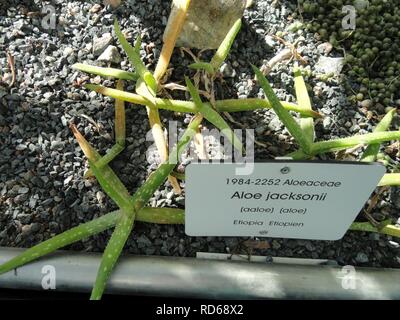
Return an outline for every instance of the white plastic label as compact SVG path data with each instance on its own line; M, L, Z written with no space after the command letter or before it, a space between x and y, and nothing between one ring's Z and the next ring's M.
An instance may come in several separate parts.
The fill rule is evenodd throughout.
M308 239L335 240L342 238L385 173L385 166L378 164L365 164L361 163L272 161L264 163L255 163L251 175L237 175L239 164L193 163L186 168L185 230L189 236L257 236Z

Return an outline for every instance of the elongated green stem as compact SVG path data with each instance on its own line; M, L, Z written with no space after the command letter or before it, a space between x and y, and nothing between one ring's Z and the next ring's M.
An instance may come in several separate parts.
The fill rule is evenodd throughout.
M400 173L387 173L389 174L385 174L379 183L378 186L400 186Z
M320 142L317 142L312 145L312 149L311 154L319 154L328 152L341 150L360 144L370 145L371 144L378 144L387 141L400 139L400 131L390 131L388 132L378 132L361 135L356 135L352 137L345 138Z
M193 84L189 79L190 78L185 77L186 85L196 106L200 112L205 118L222 132L227 138L234 147L242 154L243 150L243 146L240 139L236 136L230 127L218 112L214 110L211 106L203 103L197 90Z
M375 227L368 222L354 222L351 226L349 230L371 232L380 233L397 237L400 237L400 228L394 225L389 225L382 227L384 228L379 229Z
M250 111L260 109L268 109L272 108L271 104L268 100L264 99L252 98L246 99L235 99L219 100L215 101L215 108L220 112L237 112ZM289 102L281 101L282 106L287 110L297 112L302 115L311 117L316 118L320 118L321 114L312 110L305 110L297 105Z
M375 161L380 149L380 144L370 144L366 149L363 154L361 160L361 161L366 162L371 162ZM378 124L375 128L373 132L383 132L388 130L393 119L396 109L393 109L388 112Z
M135 48L130 45L124 36L121 31L117 20L115 18L114 25L114 29L118 39L120 43L127 55L130 61L135 68L135 72L137 73L139 77L143 79L151 92L155 95L157 91L157 83L155 79L149 70L145 66L140 57L139 52ZM139 35L137 42L141 40Z
M262 73L257 67L253 66L253 69L261 86L270 102L272 107L279 118L283 123L288 130L298 143L303 151L307 154L310 154L311 150L311 143L309 139L303 132L300 126L288 111L284 108L275 94L273 90L268 81Z
M138 79L138 75L135 73L113 68L106 68L88 65L80 63L75 63L71 68L84 72L92 74L99 75L103 77L111 77L124 80L128 80L135 81Z
M234 40L236 36L240 30L241 26L241 19L238 19L231 28L225 37L223 41L217 50L210 63L213 68L213 70L218 71L222 64L226 58L230 50Z
M312 110L311 102L304 79L302 76L300 69L296 69L294 73L295 77L294 79L294 83L296 94L297 99L299 107L303 108L306 110ZM310 143L314 142L315 137L314 126L314 122L312 117L306 117L302 116L302 119L300 119L300 126L307 138L309 139Z
M138 211L136 217L136 221L155 224L185 224L185 219L184 210L180 209L172 208L159 208L145 207Z
M379 144L383 142L400 139L400 131L390 131L388 132L377 132L361 135L356 135L352 137L345 138L320 142L312 143L311 153L307 154L300 150L294 152L287 155L287 157L290 157L294 160L301 160L308 159L318 154L321 154L329 152L333 152L347 149L348 148L363 144L367 145L372 144Z
M219 100L215 101L215 107L218 112L235 112L250 111L263 108L270 109L271 107L271 103L264 99L251 98L249 99L235 99ZM136 104L149 106L152 103L147 99L137 94L127 92L119 90L98 85L86 84L86 88L107 96ZM178 112L192 113L196 113L199 111L193 102L189 101L175 100L155 98L155 101L157 108ZM311 116L317 118L322 116L314 111L304 110L294 103L282 102L281 103L285 109L297 112L301 114Z
M53 237L52 238L24 251L24 252L8 261L0 266L0 274L4 273L21 266L48 254L56 250L104 231L114 226L122 212L121 210L117 210L86 223L80 225ZM180 209L166 208L152 208L146 207L139 211L136 217L136 221L161 224L185 224L184 211Z
M124 101L117 99L115 101L115 133L116 143L121 146L125 148L126 136L126 122L125 103ZM124 86L123 81L119 80L118 82L117 80L117 89L119 90L123 90Z
M155 98L150 91L142 79L138 79L136 86L136 92L144 97L149 100L152 104L146 106L146 108L153 137L159 154L162 162L166 161L168 157L168 145L165 136L158 109L155 104ZM168 179L172 186L176 194L180 194L182 192L179 184L176 178L169 176Z
M195 133L195 130L202 121L202 116L196 115L183 135L177 146L171 153L170 159L161 165L133 195L132 200L135 210L127 212L127 214L122 214L103 254L101 262L96 279L95 285L92 291L91 300L100 300L103 293L108 279L121 253L127 239L133 227L135 217L135 213L145 206L153 194L166 179L176 165L176 162L170 160L177 159L187 145Z
M192 69L201 70L203 70L210 74L214 74L215 72L213 67L210 63L204 62L197 62L190 64L188 67Z

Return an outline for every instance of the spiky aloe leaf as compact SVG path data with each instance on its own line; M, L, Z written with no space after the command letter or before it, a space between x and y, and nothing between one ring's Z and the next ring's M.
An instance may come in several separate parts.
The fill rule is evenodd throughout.
M295 77L294 79L294 83L296 94L297 99L299 107L304 108L304 110L312 110L311 102L304 79L301 73L300 69L296 69L294 73ZM307 138L309 139L310 143L314 142L315 136L314 126L314 122L312 117L306 117L302 116L300 120L300 126Z
M118 218L122 212L121 210L117 210L86 223L80 225L64 232L26 250L19 255L0 265L0 274L2 274L19 267L48 254L56 250L99 233L112 227L116 224ZM136 217L136 221L161 224L184 224L184 211L180 209L164 208L150 208L146 207L139 211Z
M310 153L306 154L301 150L296 151L287 155L287 157L291 157L294 160L301 160L308 159L313 156L329 152L333 152L343 150L362 144L367 145L374 144L378 144L389 141L394 140L400 140L400 131L389 131L387 132L377 132L361 135L357 135L350 137L332 140L317 142L312 145L312 149Z
M366 162L371 162L375 161L380 149L380 144L370 144L365 150L361 158L361 161ZM394 116L396 112L396 109L391 109L382 119L375 128L373 132L383 132L387 130L389 128Z
M79 132L74 125L69 125L76 138L81 148L88 159L90 167L96 178L108 196L122 209L126 211L132 210L132 204L130 199L130 195L126 188L114 172L108 165L100 167L97 166L96 162L102 158L98 153L87 141Z
M384 226L381 228L374 227L370 222L354 222L351 226L349 230L357 231L372 232L380 233L389 235L397 237L400 237L400 228L394 225L388 224Z
M88 65L80 63L75 63L71 68L84 72L92 74L99 75L103 77L111 77L124 80L136 81L138 79L138 75L135 73L113 68L107 68Z
M236 21L228 32L223 41L217 50L210 63L214 71L220 70L219 69L226 58L230 50L234 40L236 36L240 30L241 26L241 19L236 20Z
M189 79L189 78L185 77L186 85L196 106L201 114L211 123L221 131L227 138L230 142L239 152L243 153L243 146L240 139L235 135L233 131L230 127L218 112L213 109L210 105L203 103L197 90Z
M253 65L253 69L261 86L265 93L272 107L279 118L288 130L298 143L303 151L307 154L310 154L311 150L311 143L309 139L303 131L299 125L289 112L284 108L275 94L271 86L268 81L259 69Z
M154 77L151 73L145 66L140 57L139 52L135 48L130 45L124 36L121 31L117 20L115 18L114 25L114 29L118 39L120 43L127 55L132 64L135 68L135 72L137 73L139 77L143 79L151 92L154 96L157 91L157 82ZM139 36L136 42L137 43L141 40Z
M134 210L120 216L113 233L103 254L101 262L96 279L95 285L92 291L91 300L100 300L103 293L108 279L120 255L128 237L133 227L136 212L143 208L157 189L167 178L177 164L177 160L195 133L195 130L201 122L202 116L197 114L190 124L180 140L177 147L171 153L170 158L159 167L136 192L132 199L134 206Z

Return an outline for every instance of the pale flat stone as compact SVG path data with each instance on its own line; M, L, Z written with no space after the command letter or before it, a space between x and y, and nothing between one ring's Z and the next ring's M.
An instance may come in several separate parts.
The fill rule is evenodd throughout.
M111 33L106 33L99 37L95 37L93 41L93 47L92 45L93 50L93 54L96 56L98 56L103 53L106 48L110 45L112 44L113 40Z
M217 49L236 20L241 18L245 9L248 4L248 0L191 0L186 20L181 33L177 41L176 46L181 47L205 49ZM170 25L173 18L177 13L177 9L173 2L170 16L164 34L164 40L169 31Z
M319 59L319 60L315 66L315 68L318 72L325 73L325 74L332 73L335 75L339 75L341 72L344 66L344 58L334 58L322 56Z
M100 61L104 61L118 64L119 63L121 62L121 57L119 53L117 48L114 46L108 46L106 50L99 56L98 60Z

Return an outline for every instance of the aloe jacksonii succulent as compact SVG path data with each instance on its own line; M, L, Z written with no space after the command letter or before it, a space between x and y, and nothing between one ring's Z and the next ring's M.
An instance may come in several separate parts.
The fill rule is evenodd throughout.
M117 37L135 69L135 72L77 64L71 67L84 72L119 79L116 89L87 83L86 88L116 99L115 104L115 129L116 143L106 155L101 156L80 133L75 126L71 124L71 129L88 160L90 168L87 175L93 174L105 192L118 205L119 210L107 214L101 217L80 225L35 246L0 266L0 274L16 268L65 246L116 226L104 252L90 299L100 299L106 287L107 281L121 253L125 243L134 225L135 220L152 223L169 224L184 224L184 210L171 208L150 208L146 206L153 193L170 177L184 179L184 175L173 171L179 161L179 156L191 139L195 135L204 116L211 123L224 132L236 148L242 150L242 145L219 112L236 112L267 108L273 109L301 148L289 155L294 159L304 159L311 158L319 154L348 148L361 144L369 144L361 160L366 161L375 161L381 142L400 138L400 132L386 132L396 111L390 111L380 122L373 133L328 141L314 142L315 137L313 119L321 116L318 112L312 110L310 101L304 81L299 70L295 70L295 87L298 104L279 101L267 80L257 68L252 67L268 99L215 100L203 103L198 90L188 78L185 83L193 101L185 101L165 99L156 96L159 82L165 71L190 1L186 0L175 0L180 2L182 10L177 18L177 23L164 47L154 75L145 67L139 56L140 36L133 48L124 37L116 20L115 29ZM183 136L168 158L152 173L141 187L131 196L128 191L108 164L125 147L125 110L124 101L148 107L150 125L160 126L158 110L163 109L195 114ZM241 21L237 20L234 24L210 63L197 61L189 67L205 71L213 80L220 66L228 54L234 39L240 29ZM351 229L372 232L380 232L400 237L400 229L387 223L381 227L358 222L352 225ZM400 174L393 173L385 176L379 185L400 185ZM124 92L122 80L137 81L137 93ZM288 111L295 111L301 115L300 125Z

